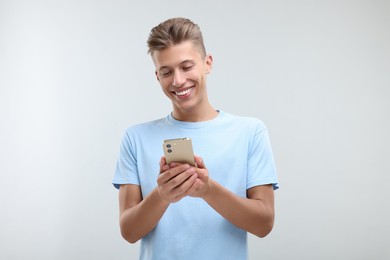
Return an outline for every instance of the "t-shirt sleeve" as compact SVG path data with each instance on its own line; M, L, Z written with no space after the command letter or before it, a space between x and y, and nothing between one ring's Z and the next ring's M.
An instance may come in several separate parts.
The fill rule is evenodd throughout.
M267 128L261 124L259 124L255 132L250 148L248 162L248 174L247 189L255 186L262 185L272 184L274 189L275 190L279 188L274 159L271 147Z
M136 156L136 149L134 149L134 142L132 139L131 131L127 130L124 135L122 139L122 143L121 143L119 156L118 158L114 176L112 182L115 188L119 189L121 184L133 184L140 185L138 174Z

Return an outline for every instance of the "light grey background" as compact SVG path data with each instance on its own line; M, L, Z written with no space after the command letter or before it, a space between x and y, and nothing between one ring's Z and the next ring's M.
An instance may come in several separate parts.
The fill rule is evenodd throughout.
M389 188L390 102L390 1L138 1L1 1L0 7L0 259L136 259L139 244L130 245L119 234L117 192L111 184L122 133L130 125L166 116L171 109L154 76L154 67L146 51L146 39L151 28L168 17L181 16L191 18L202 27L208 53L213 53L215 64L208 82L210 98L216 108L232 113L260 118L268 125L277 165L281 188L276 193L276 220L273 232L264 239L250 238L250 259L389 259Z

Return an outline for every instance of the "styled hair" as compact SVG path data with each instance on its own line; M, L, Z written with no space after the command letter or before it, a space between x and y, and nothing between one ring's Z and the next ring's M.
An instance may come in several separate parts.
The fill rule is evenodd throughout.
M165 21L154 27L151 31L147 41L148 51L152 56L155 51L162 50L185 41L191 41L199 50L202 56L204 57L206 56L206 52L203 40L202 34L198 25L194 23L190 20L185 18L177 17L179 18L172 18Z

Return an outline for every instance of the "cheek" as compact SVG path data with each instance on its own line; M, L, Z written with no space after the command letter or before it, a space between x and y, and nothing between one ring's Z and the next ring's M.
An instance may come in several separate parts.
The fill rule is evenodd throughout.
M170 86L170 82L171 82L169 78L160 78L160 81L159 82L162 88L168 88Z
M202 74L201 71L190 71L192 72L188 72L186 75L187 80L188 79L195 80L197 81L202 80L203 76L202 78Z

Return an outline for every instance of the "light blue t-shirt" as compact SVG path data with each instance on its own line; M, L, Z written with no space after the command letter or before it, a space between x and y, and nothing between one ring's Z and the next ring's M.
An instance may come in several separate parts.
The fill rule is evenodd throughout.
M159 162L163 153L162 144L163 140L186 137L191 137L194 153L202 157L211 178L239 196L246 197L246 190L257 185L273 184L275 190L279 187L272 152L266 127L260 120L252 118L236 116L220 111L218 116L210 121L198 122L189 122L177 121L170 114L165 118L138 125L128 128L124 135L113 182L115 187L119 188L120 184L132 184L141 185L143 198L157 186L157 177L159 173ZM248 259L247 246L247 232L233 225L225 219L200 198L186 197L181 200L170 205L157 225L149 234L142 238L141 245L140 259L145 260L184 260L214 259L235 260Z

